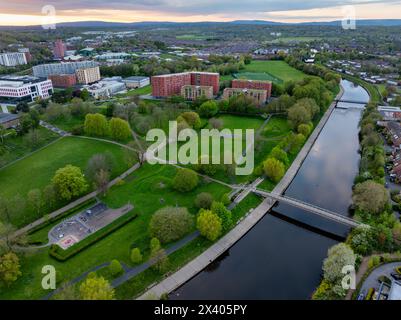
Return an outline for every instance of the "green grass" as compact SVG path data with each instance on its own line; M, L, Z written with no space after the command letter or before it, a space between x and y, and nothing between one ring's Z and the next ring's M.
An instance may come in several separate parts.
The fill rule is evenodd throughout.
M4 166L10 163L27 155L32 152L41 148L55 140L60 136L47 129L39 126L36 130L38 131L39 137L38 143L34 146L32 146L25 136L18 136L11 138L5 138L5 149L7 151L0 155L0 167Z
M270 81L278 84L282 84L283 82L283 80L279 78L274 76L271 74L266 72L262 73L250 72L243 72L233 75L237 78L240 79L257 80L266 81Z
M262 135L267 138L282 138L288 134L291 130L291 128L286 117L274 116L273 116L265 127L262 132Z
M11 287L0 291L0 299L38 299L47 293L41 286L41 267L49 264L54 265L60 278L59 282L70 280L80 275L93 267L115 259L130 265L129 253L131 247L140 247L142 252L147 256L149 243L148 228L149 221L153 213L159 208L178 205L187 207L191 213L195 214L197 210L194 205L194 197L201 192L210 192L216 199L220 199L223 194L229 191L227 187L214 183L201 182L199 186L193 191L188 193L179 193L172 189L169 184L175 175L177 169L173 166L163 165L153 166L146 164L126 179L125 184L118 186L114 186L103 200L111 207L119 207L130 201L134 206L134 210L139 216L120 229L102 239L65 262L59 262L49 257L47 249L42 250L21 257L22 275Z
M151 85L149 85L147 86L127 91L126 96L139 95L146 95L151 93L152 92L152 88Z
M258 73L267 73L279 79L281 79L285 82L291 80L297 81L301 80L306 77L306 74L290 66L284 61L273 61L267 60L269 61L253 61L249 64L245 66L243 72Z
M69 164L85 169L88 161L93 154L108 152L112 154L116 160L112 175L114 177L126 170L127 166L123 161L123 149L118 146L104 142L74 137L67 137L15 163L10 166L0 170L0 195L6 197L12 197L18 193L24 198L30 190L37 188L42 189L51 182L51 180L57 170ZM23 212L11 218L12 222L15 226L19 227L36 219L32 211L28 208Z
M323 39L320 37L310 37L304 36L306 37L281 37L268 42L271 43L276 43L274 44L281 43L289 43L294 42L292 43L306 42L310 42Z
M261 127L264 121L265 120L260 117L248 117L244 116L228 115L221 115L217 118L223 121L223 128L230 129L230 130L239 129L245 130L246 129L252 129L256 130ZM208 128L212 128L210 126L210 124Z
M71 117L56 119L58 120L49 121L51 124L65 131L70 132L72 131L74 127L81 125L84 125L84 119L72 116L69 116Z

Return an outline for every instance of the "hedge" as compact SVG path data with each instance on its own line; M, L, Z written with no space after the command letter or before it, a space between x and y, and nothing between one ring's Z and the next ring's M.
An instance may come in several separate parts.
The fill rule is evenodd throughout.
M49 255L57 260L62 262L67 260L88 247L104 238L115 231L119 229L134 219L139 215L129 212L111 223L93 234L85 238L81 241L64 250L60 246L56 244L52 244L49 249Z

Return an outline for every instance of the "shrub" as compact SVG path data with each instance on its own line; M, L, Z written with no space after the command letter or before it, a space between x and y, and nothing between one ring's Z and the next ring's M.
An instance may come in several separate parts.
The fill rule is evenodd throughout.
M274 158L269 158L264 162L263 166L265 174L274 182L278 182L283 177L285 172L285 168L284 164L280 161Z
M232 216L231 211L227 209L223 203L219 202L213 202L211 209L211 211L215 214L221 219L222 229L225 232L229 230L231 228L232 224Z
M122 266L120 262L119 261L114 259L115 260L112 260L108 267L109 270L112 276L114 277L121 274L124 271Z
M139 248L134 248L131 250L131 254L130 256L132 263L137 264L141 263L143 259L143 257Z
M231 202L229 195L229 193L224 193L226 194L223 194L220 200L225 206L229 205Z
M85 192L88 186L85 179L84 175L82 173L80 168L70 165L68 165L63 168L57 170L54 177L53 177L52 181L59 196L65 200L69 200L74 197L78 196Z
M131 130L129 125L128 122L122 119L118 118L112 118L110 121L110 129L111 137L116 140L122 141L126 140L131 137Z
M204 192L199 194L198 194L195 199L195 204L197 208L210 209L213 201L213 196L209 193Z
M87 135L94 136L104 136L108 135L109 129L109 128L106 117L101 114L97 113L95 114L87 114L85 118L84 126L84 130Z
M207 101L202 104L199 109L199 115L202 117L206 118L210 118L214 116L218 113L218 106L216 102L211 100L209 101Z
M192 228L194 223L193 218L186 208L167 207L159 210L152 216L149 227L150 236L158 238L162 243L167 243L179 239L189 232Z
M192 190L197 186L199 182L198 175L193 170L187 169L178 169L177 173L174 179L173 180L173 188L181 192L188 192Z

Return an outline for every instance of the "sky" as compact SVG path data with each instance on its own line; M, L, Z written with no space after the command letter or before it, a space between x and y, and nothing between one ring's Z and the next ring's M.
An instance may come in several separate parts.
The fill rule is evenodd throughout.
M289 0L285 1L281 0L61 0L56 1L40 0L0 0L0 25L38 25L49 22L48 15L54 16L55 22L99 20L103 21L126 22L149 21L172 21L183 22L206 21L257 20L265 20L285 22L323 21L340 20L354 11L356 19L401 19L401 0Z

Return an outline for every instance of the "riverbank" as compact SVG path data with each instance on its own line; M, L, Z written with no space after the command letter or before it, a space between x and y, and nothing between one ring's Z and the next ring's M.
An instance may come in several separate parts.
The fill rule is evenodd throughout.
M200 255L176 272L148 290L139 297L140 300L145 299L150 296L160 297L164 294L174 291L204 269L211 263L221 256L225 252L238 241L264 217L274 205L269 199L265 199L262 203L249 214L241 221L228 233ZM336 106L336 102L334 101L327 110L310 136L284 176L272 191L281 194L284 192L295 176L329 118L332 112ZM345 92L341 86L340 91L335 100L340 99Z

